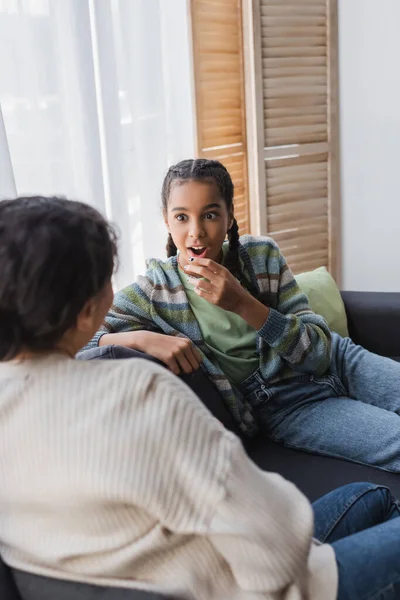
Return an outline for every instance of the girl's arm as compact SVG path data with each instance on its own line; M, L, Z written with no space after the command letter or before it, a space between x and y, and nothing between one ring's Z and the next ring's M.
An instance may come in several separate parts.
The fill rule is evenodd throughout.
M124 346L150 355L160 360L176 375L183 373L189 374L197 370L200 366L202 358L190 340L183 337L165 335L157 326L152 319L151 310L151 300L145 289L152 283L146 278L140 278L139 281L142 285L135 283L123 289L115 295L112 307L106 317L103 325L84 349L88 349L103 345L115 345Z
M269 346L297 371L307 373L324 374L330 365L330 353L331 337L329 328L325 320L310 309L307 298L301 291L277 245L269 238L258 238L258 245L263 249L258 260L265 261L262 275L269 281L270 295L273 299L276 294L276 300L273 304L275 308L264 304L247 292L226 268L209 259L195 259L193 263L184 267L188 274L196 273L204 278L193 281L194 290L207 301L239 315L258 331L261 352L263 342Z
M137 282L119 291L114 297L113 304L107 315L103 324L99 330L85 348L87 349L103 345L113 344L125 346L137 350L142 350L143 344L143 332L154 332L159 333L160 331L152 319L151 312L151 302L149 297L144 290Z
M267 307L250 295L242 302L238 312L250 324L258 330L259 338L272 348L287 362L299 372L322 374L326 372L330 363L331 335L328 325L323 317L314 313L309 306L307 297L300 289L277 245L269 239L269 245L273 244L271 264L267 258L266 271L270 273L278 272L277 297L276 308Z

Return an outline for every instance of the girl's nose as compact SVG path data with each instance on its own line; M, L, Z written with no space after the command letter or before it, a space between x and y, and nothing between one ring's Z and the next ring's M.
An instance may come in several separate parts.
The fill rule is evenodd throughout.
M190 237L197 239L204 237L204 229L203 224L204 223L201 222L197 223L192 223L192 226L189 233Z

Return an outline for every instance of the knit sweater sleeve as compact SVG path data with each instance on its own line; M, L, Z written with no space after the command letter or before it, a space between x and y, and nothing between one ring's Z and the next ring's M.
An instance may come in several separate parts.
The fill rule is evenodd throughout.
M154 285L151 279L147 276L140 276L138 281L126 287L117 293L114 297L113 304L106 317L104 323L84 349L90 349L98 346L100 339L104 334L125 332L143 330L158 332L160 331L155 324L152 318L151 311L151 297Z
M145 506L169 531L189 535L197 534L208 537L214 547L228 563L239 588L246 592L281 593L279 597L286 598L287 589L298 593L290 597L301 598L306 589L309 574L307 565L312 544L313 517L310 503L295 486L276 474L263 472L248 458L239 439L227 431L215 420L187 387L167 372L162 372L151 385L151 396L157 399L157 418L153 421L155 429L146 436L144 457L146 482L137 501ZM148 404L149 416L153 410Z
M309 502L295 486L277 474L264 472L248 459L238 441L232 451L229 470L225 485L225 495L223 501L218 505L209 529L209 533L212 543L228 562L239 587L247 592L275 595L280 598L308 598L307 591L310 575L307 565L312 546L313 517Z
M276 273L277 297L276 308L270 307L269 315L264 324L258 332L260 339L272 348L296 371L321 375L328 369L330 362L331 338L330 330L324 318L311 310L306 295L302 293L290 269L275 242L269 241L272 251L268 253L266 269L267 273Z

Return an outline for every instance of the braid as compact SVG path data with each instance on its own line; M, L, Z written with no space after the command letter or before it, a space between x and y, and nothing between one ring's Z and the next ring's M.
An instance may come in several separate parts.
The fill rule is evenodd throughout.
M231 227L228 231L229 249L227 253L224 261L226 268L228 268L234 276L238 278L238 275L240 271L239 258L239 251L238 253L239 245L239 232L238 224L235 218Z
M239 229L238 224L235 218L234 217L233 222L233 223L231 227L228 232L229 248L230 252L236 252L238 255L239 243Z
M240 265L239 258L239 228L236 220L234 217L233 223L231 227L228 232L229 249L227 253L224 261L224 265L240 282L244 287L248 288L248 284L245 278Z
M235 217L232 225L228 232L229 249L225 258L224 265L239 281L243 287L249 291L256 299L259 295L259 291L253 286L251 282L247 280L242 270L240 262L239 251L240 244L239 237L239 228Z
M176 256L177 252L177 248L174 242L170 233L169 233L166 247L167 255L168 258L174 256Z

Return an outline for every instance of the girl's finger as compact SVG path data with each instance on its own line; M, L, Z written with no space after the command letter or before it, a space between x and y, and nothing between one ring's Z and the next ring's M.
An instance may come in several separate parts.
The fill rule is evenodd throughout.
M186 357L191 366L192 366L193 370L197 370L198 369L200 365L200 361L198 360L194 351L194 349L189 347L186 351L185 354Z
M195 264L206 267L215 273L219 273L219 272L226 267L224 267L218 263L217 263L211 259L205 258L193 258L193 260L189 262L191 265Z
M198 295L205 299L209 302L213 304L216 304L215 300L215 296L212 293L203 291L202 289L195 287L194 290Z
M192 263L184 266L184 271L188 274L196 274L201 276L207 279L211 280L216 277L216 273L213 271L208 267Z
M203 279L201 279L193 282L193 287L201 290L207 293L212 293L214 289L215 291L215 286L211 281L207 281Z
M191 373L194 369L188 360L185 354L181 352L176 358L182 371L187 374Z
M166 363L168 367L171 371L173 373L176 375L179 375L180 373L180 368L177 361L173 358L171 358L167 360Z

